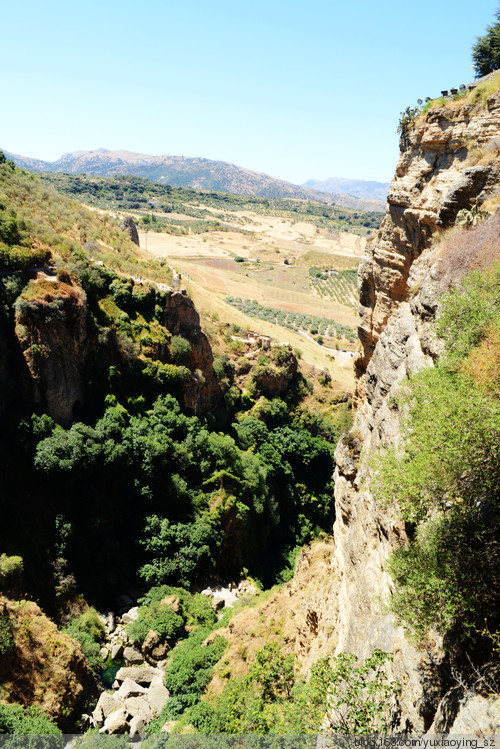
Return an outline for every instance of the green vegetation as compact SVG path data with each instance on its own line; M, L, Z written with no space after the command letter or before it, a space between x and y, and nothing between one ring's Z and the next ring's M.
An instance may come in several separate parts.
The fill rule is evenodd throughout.
M36 735L38 740L31 741L26 739L22 745L28 747L44 746L43 740L42 736L49 736L60 735L61 731L57 727L53 721L40 709L36 707L28 707L24 709L19 704L6 704L0 703L0 734L29 735Z
M320 732L326 715L330 732L347 734L365 734L388 731L390 724L390 712L394 707L394 700L400 689L400 685L387 679L383 666L392 656L378 650L362 663L354 656L343 652L335 658L330 656L319 660L312 666L310 678L306 683L297 677L294 655L284 655L277 642L269 642L257 654L250 666L247 676L231 680L215 703L199 702L188 714L189 721L202 733L312 734Z
M267 307L254 300L244 299L228 296L225 301L241 310L246 314L253 317L271 322L296 331L304 331L314 335L328 336L339 339L344 338L351 342L356 341L356 335L352 328L341 324L332 319L297 312L293 312L272 307Z
M63 197L50 185L20 169L16 169L13 164L0 158L0 269L20 270L49 263L65 264L72 254L84 251L86 256L117 271L133 275L141 275L155 281L168 282L172 272L159 261L141 257L136 247L110 216L89 211L76 200Z
M13 626L7 611L0 615L0 656L5 656L10 654L14 651L15 643L13 633Z
M91 607L78 617L72 620L64 630L68 634L79 642L89 665L96 677L99 677L102 669L102 661L99 654L101 646L105 636L105 630L103 625L96 610Z
M482 77L500 68L500 10L497 10L495 14L496 22L490 26L488 26L485 34L477 39L472 49L472 56L476 77Z
M0 554L0 590L4 590L19 578L23 570L23 559L19 556L8 556L5 554Z
M471 274L444 299L436 330L445 342L445 350L435 367L418 373L403 391L401 402L403 440L400 446L385 451L376 463L375 490L380 500L391 504L395 502L408 525L409 541L395 552L388 567L397 586L390 607L417 638L422 640L431 626L443 634L452 629L472 646L489 649L480 634L486 629L493 633L499 629L500 561L498 553L500 477L500 266L490 271Z
M160 184L141 177L131 176L103 177L54 173L42 174L43 180L53 185L60 191L91 205L130 212L138 211L143 217L144 226L154 230L182 235L191 232L234 230L240 224L244 223L240 217L231 215L229 225L227 212L247 210L264 215L279 216L296 222L305 221L333 232L348 231L363 236L379 227L383 213L356 211L351 209L295 199L281 198L269 198L210 191L203 191ZM190 218L166 218L171 212ZM222 213L214 213L214 209Z
M357 270L328 270L323 268L311 267L309 273L313 287L321 297L336 299L339 303L354 307L357 305Z

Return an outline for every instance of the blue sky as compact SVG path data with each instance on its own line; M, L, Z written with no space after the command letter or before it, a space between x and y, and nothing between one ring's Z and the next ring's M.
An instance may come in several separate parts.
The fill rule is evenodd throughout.
M2 42L0 46L3 112L0 130L0 147L18 154L52 160L69 151L102 147L154 154L171 154L219 159L298 183L335 176L390 181L398 156L396 129L400 111L420 98L439 96L440 90L472 80L471 45L493 20L499 0L422 0L404 3L399 0L311 0L307 3L293 0L221 0L210 2L203 0L151 0L146 5L126 0L88 0L84 3L56 0L6 3L2 11Z

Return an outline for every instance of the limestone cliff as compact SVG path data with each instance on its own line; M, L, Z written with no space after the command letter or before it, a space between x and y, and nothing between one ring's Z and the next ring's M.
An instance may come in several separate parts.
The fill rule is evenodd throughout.
M500 131L500 92L495 92L482 104L469 97L463 103L455 102L420 116L402 137L402 152L389 193L387 212L377 238L367 247L358 276L360 296L359 329L361 348L356 359L356 416L353 428L337 447L335 494L336 505L334 573L339 581L334 604L338 612L335 624L337 651L350 651L365 657L374 647L394 652L393 674L403 684L400 727L417 731L428 730L437 715L433 730L464 731L464 705L480 697L469 695L439 703L451 685L449 665L438 638L429 641L425 650L415 648L383 607L392 585L383 565L397 541L405 537L405 527L392 512L380 508L370 490L369 457L378 446L398 440L398 413L392 398L407 375L432 364L442 348L431 327L448 281L439 262L437 240L441 231L454 224L458 211L480 205L500 191L500 170L497 153ZM497 703L478 706L476 725L469 719L468 732L493 729L500 716ZM442 716L445 702L448 711L445 721Z
M56 277L42 275L29 282L15 303L15 328L16 344L24 359L25 367L9 374L23 386L26 402L32 401L63 426L67 426L86 409L86 363L90 354L120 369L122 357L147 356L153 360L172 361L168 343L172 336L181 335L189 341L191 349L186 362L189 371L183 379L181 390L185 406L197 414L215 409L220 396L220 389L213 368L213 358L210 345L200 326L198 314L191 299L181 292L167 291L163 317L163 326L159 341L146 346L148 338L136 341L124 338L118 322L108 318L111 329L118 331L118 338L100 333L91 315L85 292L76 281L68 276L65 281L58 281Z
M207 338L201 329L199 316L192 300L183 292L169 291L167 295L164 317L164 325L172 335L180 335L190 342L191 352L188 365L192 375L191 379L185 382L183 388L184 404L198 414L213 410L220 396L220 391L213 367L213 357L211 348Z

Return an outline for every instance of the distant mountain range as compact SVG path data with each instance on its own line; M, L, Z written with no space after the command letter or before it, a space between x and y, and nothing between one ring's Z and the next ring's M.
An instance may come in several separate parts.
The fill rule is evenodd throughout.
M338 193L348 195L362 199L373 199L386 202L389 187L391 183L382 183L375 181L370 181L356 180L345 178L332 177L323 181L311 179L304 183L302 187L332 194Z
M156 156L135 153L124 150L111 151L102 148L92 151L77 151L65 154L53 163L14 154L4 151L17 165L31 171L61 172L73 174L91 174L105 176L111 176L120 174L135 175L174 186L268 197L294 198L318 201L363 211L385 211L385 205L377 200L360 199L332 191L321 191L298 185L228 163L195 157L186 157L166 155Z

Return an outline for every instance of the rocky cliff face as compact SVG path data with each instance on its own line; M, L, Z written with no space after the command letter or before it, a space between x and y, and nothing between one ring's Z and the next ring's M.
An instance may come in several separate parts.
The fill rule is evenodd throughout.
M440 108L420 117L403 140L403 149L389 193L387 212L379 234L366 250L359 272L360 307L358 328L362 346L356 360L356 397L357 413L353 429L338 445L335 491L336 504L334 573L339 581L334 603L338 613L335 625L337 651L349 651L365 656L375 648L394 652L393 674L403 685L400 727L418 731L431 729L463 731L466 702L470 707L476 698L484 701L467 725L470 733L480 727L489 731L500 718L498 707L475 695L462 693L460 699L443 698L449 687L447 661L437 637L423 651L415 648L382 607L392 584L383 564L398 540L406 538L404 526L391 511L381 509L370 491L368 457L381 445L397 441L399 432L398 413L391 400L407 375L432 364L442 346L430 328L447 283L439 262L435 231L453 225L458 211L483 202L500 190L500 170L497 159L491 157L500 133L500 92L495 93L478 109L469 104Z
M117 353L113 344L99 341L95 325L89 325L87 299L84 291L72 281L60 282L56 277L41 277L30 282L16 302L15 335L26 366L19 372L9 372L24 386L25 398L42 407L56 422L68 427L85 407L85 363L88 355L91 351L110 363L116 364ZM183 404L197 414L204 413L215 408L220 397L220 389L213 368L213 358L210 344L201 329L198 314L191 299L181 292L172 291L167 294L163 323L170 336L181 335L189 341L191 350L187 364L191 374L182 383ZM147 356L164 361L171 359L167 344L157 347L156 355L150 346Z
M16 335L29 371L33 401L43 405L48 413L58 422L66 426L71 423L75 406L82 403L82 374L84 358L87 350L86 297L82 289L67 283L59 283L54 279L32 281L16 303Z
M70 730L73 721L81 710L85 699L94 695L97 690L96 684L78 643L59 629L40 609L34 602L23 600L17 601L0 594L0 614L9 619L13 631L14 647L0 659L0 700L24 705L40 707L65 730Z
M474 201L483 202L498 189L500 181L500 168L498 160L490 159L500 126L500 97L498 92L487 99L485 107L477 111L472 104L445 107L428 112L426 116L420 116L415 125L402 140L403 150L388 194L388 208L377 238L368 247L360 265L359 276L360 305L358 330L362 348L355 361L357 384L356 393L359 405L366 401L365 393L366 371L378 340L392 314L408 297L408 280L410 269L422 252L430 247L436 230L452 226L459 209L470 209Z
M168 291L164 315L164 325L172 335L179 335L186 339L191 344L191 352L189 360L189 368L192 374L191 380L185 382L183 388L184 404L198 414L212 410L220 397L220 389L213 368L213 357L211 348L207 338L201 330L199 316L192 300L184 292Z

